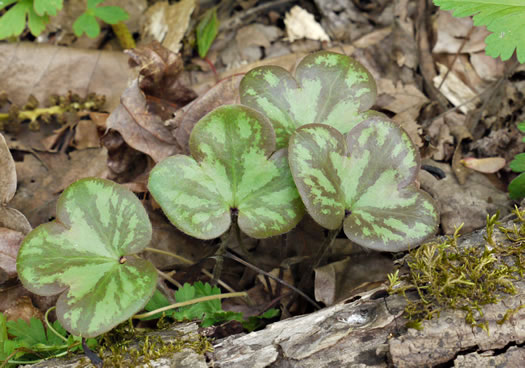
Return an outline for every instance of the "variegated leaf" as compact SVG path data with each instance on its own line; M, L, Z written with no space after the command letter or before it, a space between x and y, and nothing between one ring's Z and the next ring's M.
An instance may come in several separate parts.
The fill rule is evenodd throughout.
M334 129L328 126L317 124L306 125L298 129L291 138L289 152L290 167L300 194L310 215L321 225L330 229L337 229L344 220L344 231L348 238L365 247L385 251L398 251L407 249L418 244L436 231L439 218L434 202L429 195L417 189L413 183L419 169L419 157L418 152L406 133L394 123L381 115L375 114L349 132L346 139Z
M190 148L193 158L179 155L167 159L159 163L151 172L148 186L153 196L162 208L172 223L185 233L201 239L210 239L218 237L231 226L231 211L237 212L239 226L247 234L258 239L280 234L288 231L298 223L304 214L304 209L288 167L285 152L278 152L268 159L275 147L275 136L271 125L263 115L252 109L241 105L221 106L209 113L196 124L190 136Z
M64 191L57 203L57 219L34 229L25 239L20 249L17 260L17 268L20 279L27 289L39 295L50 295L62 293L57 302L57 315L60 322L71 333L84 337L93 337L104 333L142 309L154 292L157 279L156 269L150 262L130 255L141 251L149 244L152 234L152 227L146 212L140 202L133 193L113 182L96 178L78 180Z
M306 56L298 65L295 72L295 78L285 69L275 66L265 66L256 68L247 73L241 82L240 88L241 102L262 112L270 119L275 129L278 148L287 147L290 135L300 126L313 123L320 123L332 126L344 134L351 130L355 125L364 120L363 112L367 111L373 104L376 98L376 87L374 79L362 65L348 56L326 51L322 51Z

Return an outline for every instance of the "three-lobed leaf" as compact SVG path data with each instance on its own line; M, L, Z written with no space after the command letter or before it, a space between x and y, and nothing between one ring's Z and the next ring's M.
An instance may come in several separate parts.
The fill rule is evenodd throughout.
M88 0L87 5L87 10L74 21L73 28L74 32L77 37L79 37L84 33L91 38L97 37L100 32L100 27L97 21L97 17L108 24L115 24L128 19L128 14L121 8L117 6L98 6L103 0Z
M0 39L4 39L10 37L17 37L22 33L26 26L26 18L29 29L34 36L38 36L44 29L50 18L46 15L41 16L36 13L33 4L33 0L20 0L10 8L7 11L0 19ZM3 2L0 8L13 3L15 1L6 1L8 2Z
M28 290L40 295L61 294L57 302L57 318L70 333L84 337L93 337L105 332L129 318L143 307L154 293L157 277L156 271L151 262L132 256L144 249L151 240L152 228L145 210L135 195L128 190L108 180L90 178L77 181L66 189L57 202L57 219L34 229L23 241L17 259L17 268L20 280Z
M435 5L439 6L445 10L453 10L453 15L457 17L464 17L473 15L474 25L479 26L485 25L491 33L485 40L487 55L494 57L500 56L503 61L509 59L516 49L518 59L520 63L525 63L525 25L523 21L525 17L525 2L518 0L434 0Z
M237 214L239 227L248 235L255 238L263 238L284 233L292 229L300 221L305 211L289 170L285 149L272 154L275 147L275 136L271 125L266 118L253 109L239 105L230 105L217 108L201 119L195 126L191 133L189 147L193 157L178 155L170 157L159 163L151 172L148 186L151 193L174 225L187 234L200 239L210 239L218 237L228 229L232 222L232 213Z
M37 14L41 16L48 14L52 16L56 16L58 11L62 10L63 4L63 0L34 0L34 9Z
M333 127L344 134L366 118L365 112L372 106L376 98L376 86L373 77L362 65L353 59L341 54L325 51L321 51L307 56L300 62L295 71L295 77L283 68L276 66L265 66L256 68L247 73L241 82L240 89L241 102L261 112L270 119L275 129L278 148L287 147L290 135L300 126L314 123L325 124Z
M419 169L419 153L406 133L394 123L379 114L369 114L368 119L349 132L346 138L334 128L319 124L306 125L298 129L290 138L289 157L290 167L296 184L308 212L316 222L328 229L337 229L343 224L344 231L349 239L365 247L385 251L401 251L416 245L436 231L438 223L438 214L433 201L428 194L418 190L413 183Z

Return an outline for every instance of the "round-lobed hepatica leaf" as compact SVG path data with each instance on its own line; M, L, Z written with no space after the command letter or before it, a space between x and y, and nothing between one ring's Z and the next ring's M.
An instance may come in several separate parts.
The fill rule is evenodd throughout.
M325 124L333 127L343 134L347 133L356 125L364 120L363 112L367 111L374 104L376 97L376 84L370 73L360 63L349 57L341 54L325 51L321 51L307 56L298 64L295 73L295 79L286 69L276 66L264 66L253 69L245 75L240 85L241 103L256 109L266 115L273 124L276 134L277 148L287 147L290 135L300 126L313 123Z
M193 128L190 138L190 151L193 157L178 155L170 157L156 165L150 175L148 187L153 196L162 208L171 222L181 230L191 236L202 239L210 239L218 237L230 227L232 210L237 212L239 227L248 235L255 238L264 238L281 234L291 230L300 220L304 214L304 208L288 166L286 150L281 150L271 155L275 148L275 134L269 121L260 113L248 107L239 105L230 105L217 108L202 118Z
M129 318L143 308L154 292L157 280L156 269L150 262L130 255L140 252L149 244L152 234L152 228L147 214L140 202L132 192L110 181L96 178L88 178L77 181L66 189L57 202L57 219L34 229L23 241L17 259L17 268L20 279L27 289L39 295L53 295L62 292L57 302L57 316L61 324L71 333L84 337L94 337L103 333Z
M364 247L384 251L399 251L408 249L418 244L436 231L439 218L434 202L429 195L417 189L413 183L419 169L419 156L417 150L406 133L394 123L381 115L373 115L348 133L346 140L338 131L331 127L319 124L306 125L298 129L291 137L289 151L290 169L307 210L317 223L328 229L337 229L344 220L343 229L348 238Z

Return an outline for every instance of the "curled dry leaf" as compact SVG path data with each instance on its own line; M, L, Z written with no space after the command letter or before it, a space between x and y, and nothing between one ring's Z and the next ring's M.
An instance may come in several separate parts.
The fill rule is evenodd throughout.
M469 157L462 160L461 159L461 163L465 166L476 171L484 173L494 173L498 171L503 168L506 164L505 159L501 157L477 158Z
M182 85L178 80L179 75L183 68L182 61L179 54L175 54L156 43L152 45L128 51L131 66L137 66L139 70L139 77L126 89L121 98L121 103L106 120L107 127L118 131L130 146L151 156L156 162L180 151L176 141L164 122L172 117L177 110L195 98L196 94L190 89Z
M15 165L5 140L2 134L0 134L0 205L6 205L13 197L16 191L16 174Z
M7 207L7 203L11 201L15 194L17 186L17 178L15 164L6 142L2 134L0 134L0 227L2 227L20 232L26 234L31 231L31 227L24 215L14 208Z
M180 153L189 154L189 140L190 134L195 124L203 117L214 109L222 105L235 104L239 102L239 96L238 89L244 74L237 74L229 77L221 81L211 88L207 92L178 111L173 119L166 121L166 125L170 126L174 130L174 134L178 144L181 149Z
M16 267L16 259L19 247L25 235L17 231L11 230L6 228L0 227L0 284L17 276Z

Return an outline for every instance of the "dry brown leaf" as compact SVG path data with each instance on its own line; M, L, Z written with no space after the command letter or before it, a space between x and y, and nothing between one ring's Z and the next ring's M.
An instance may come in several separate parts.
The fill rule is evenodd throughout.
M5 206L13 197L15 195L17 183L16 174L15 164L8 147L3 135L0 133L0 206Z
M127 66L127 56L119 52L81 49L53 46L35 43L1 43L0 48L0 74L2 78L2 84L0 88L6 92L13 103L22 107L32 93L44 106L51 94L65 95L69 90L83 96L92 92L106 96L106 108L111 112L119 103L120 96L126 87L132 73Z
M353 292L365 282L376 282L386 280L386 275L393 271L393 263L391 258L385 256L378 252L371 251L370 253L363 255L347 257L339 261L331 263L315 269L315 300L322 302L327 306L332 305L351 296Z
M100 141L98 133L97 127L93 121L89 120L80 120L77 124L75 128L75 135L72 144L77 150L82 150L88 148L96 148L100 147Z
M33 304L29 296L23 296L16 300L15 304L4 311L4 315L8 321L15 321L21 319L28 323L29 323L31 318L43 320L43 313L37 308Z
M244 74L232 76L219 82L207 92L195 100L178 111L173 119L166 121L166 126L170 126L173 131L181 153L189 154L189 148L188 144L191 131L196 123L205 115L217 107L226 104L232 104L239 103L240 97L239 98L238 88Z
M56 199L61 191L77 180L87 177L98 177L105 178L107 174L107 150L103 148L95 148L71 152L70 156L60 153L40 153L38 159L33 155L24 154L23 161L15 162L17 170L19 184L17 192L10 203L12 207L16 208L26 215L30 223L35 226L48 221L55 216Z
M181 84L178 79L183 66L180 56L164 48L159 43L154 43L150 46L129 50L130 64L139 68L139 78L133 81L123 94L121 98L121 104L111 113L106 122L107 128L114 129L120 133L128 145L151 156L157 162L164 158L174 154L180 150L175 138L164 123L164 121L172 118L175 112L196 97L195 93Z
M479 98L476 92L463 82L459 76L452 70L447 76L440 89L442 93L454 106L458 106L459 110L465 113L476 108L476 103L479 102ZM434 85L436 88L440 86L442 81L448 70L448 68L442 64L437 63L439 74L433 80Z
M31 231L31 227L25 216L20 211L6 206L12 200L15 195L17 186L17 176L15 163L5 140L2 134L0 134L0 228L5 228L26 234Z
M491 33L484 27L473 27L473 23L472 18L468 17L464 18L457 18L452 16L451 12L440 10L436 19L437 36L437 40L432 53L443 53L456 54L466 38L467 40L462 49L461 53L469 53L481 51L485 49L484 39Z
M400 80L395 86L392 80L382 78L377 81L379 94L376 104L382 108L393 112L396 114L391 118L396 122L407 132L412 140L418 147L422 146L423 142L420 136L422 132L420 125L416 121L422 107L428 103L428 99L415 85L407 84L404 85Z
M17 276L16 265L16 259L20 245L25 235L17 231L11 230L6 228L0 227L0 284L1 284Z
M181 42L188 28L192 14L196 5L196 0L183 0L170 5L167 1L163 1L157 2L147 9L143 15L141 21L141 35L144 41L147 42L155 40L161 43L165 47L175 53L179 52L181 47Z
M495 173L501 169L506 165L505 159L501 157L477 158L471 157L467 157L460 161L466 167L481 173Z
M509 198L507 193L496 188L486 175L472 171L466 179L465 185L461 185L454 174L450 165L436 162L431 160L423 160L423 163L440 168L447 175L442 179L438 179L426 171L421 170L418 178L421 184L421 188L431 194L438 204L440 215L440 221L444 234L450 235L454 233L456 227L464 223L461 233L467 233L485 226L487 214L493 214L499 211L502 217L509 213L512 202Z
M329 41L330 39L322 27L315 19L313 15L304 9L297 5L296 5L287 13L286 13L284 21L288 38L290 42L304 38L321 41Z

